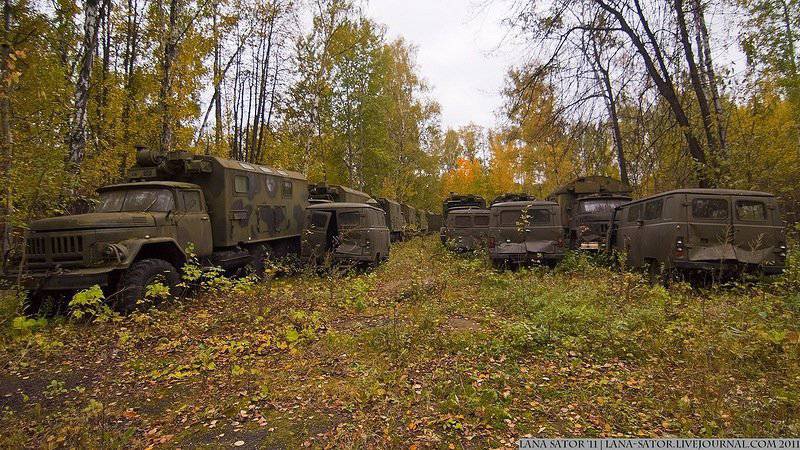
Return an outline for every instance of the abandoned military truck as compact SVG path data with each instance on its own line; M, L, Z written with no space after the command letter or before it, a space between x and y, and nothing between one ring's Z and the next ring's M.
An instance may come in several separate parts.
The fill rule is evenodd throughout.
M513 201L497 203L491 206L490 211L489 240L488 245L490 258L495 266L500 267L531 263L538 263L554 266L564 257L566 250L563 228L558 203L546 201Z
M404 235L406 227L406 221L402 211L402 207L401 204L385 197L377 198L377 203L386 214L387 224L389 227L392 242L398 242L404 240L405 236Z
M772 194L753 191L717 189L683 189L661 193L615 208L609 233L609 249L625 257L628 266L646 268L653 270L676 270L684 272L719 272L721 276L734 275L741 272L758 272L768 274L780 274L784 269L787 249L784 225L780 217L776 199Z
M389 258L390 244L390 232L386 222L386 215L382 209L365 203L320 203L308 207L306 214L307 229L303 233L301 248L303 258L315 264L325 264L350 263L370 265L377 265Z
M307 201L307 182L302 174L210 156L193 156L183 152L174 152L163 156L140 148L137 154L136 165L128 171L130 182L99 188L99 204L93 213L42 219L31 224L24 254L6 276L15 278L21 270L23 283L32 293L33 303L44 296L83 289L95 285L103 287L110 302L120 310L131 310L142 297L145 287L161 277L166 284L173 285L179 281L178 269L189 259L189 249L201 261L228 269L240 268L251 264L258 265L268 255L283 255L299 252L300 238Z
M458 252L470 252L485 248L488 236L489 218L489 210L484 208L470 207L463 207L461 208L451 208L444 222L444 226L441 230L440 235L441 240L444 245L451 250Z
M632 191L630 186L613 178L605 176L585 176L576 179L559 187L548 196L547 200L558 202L561 216L561 222L566 230L566 236L570 248L594 251L600 250L605 244L605 240L612 211L616 207L630 201Z

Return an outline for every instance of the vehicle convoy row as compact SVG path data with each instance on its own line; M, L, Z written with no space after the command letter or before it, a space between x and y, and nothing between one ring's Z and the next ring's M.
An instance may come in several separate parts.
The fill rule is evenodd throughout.
M365 193L341 186L313 185L300 173L211 156L174 152L165 155L138 148L136 163L128 172L128 182L99 188L99 204L93 213L47 218L32 222L22 250L5 256L4 277L7 283L21 282L32 294L33 303L43 296L71 292L97 285L103 287L108 299L121 310L131 310L143 296L145 288L158 279L172 286L179 281L178 269L192 259L227 270L260 269L264 261L296 254L317 262L327 255L332 262L376 264L388 258L390 239L401 240L419 233L427 222L426 212L386 199L374 200Z
M781 219L775 195L763 192L719 189L683 189L661 193L634 201L629 197L630 189L615 180L604 177L584 177L560 188L548 197L551 201L539 201L513 194L497 198L488 208L479 206L473 201L464 206L458 205L459 197L474 200L474 196L452 196L445 203L445 224L440 233L444 244L455 251L469 251L485 248L495 265L502 266L536 262L554 265L570 250L600 251L623 257L622 261L627 267L666 271L717 271L727 274L746 272L777 274L783 272L787 252L785 226Z

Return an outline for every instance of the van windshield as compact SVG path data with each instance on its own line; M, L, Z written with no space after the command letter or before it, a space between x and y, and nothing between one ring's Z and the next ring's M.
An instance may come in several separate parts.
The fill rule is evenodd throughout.
M174 209L175 205L173 194L169 189L121 189L119 190L105 191L100 194L99 203L95 209L96 212L167 212Z
M360 223L361 214L358 212L343 212L338 215L338 223L339 227L348 228L352 228L357 227Z
M615 208L628 202L627 200L619 199L593 199L591 200L585 200L580 202L579 207L579 213L601 213L610 212Z

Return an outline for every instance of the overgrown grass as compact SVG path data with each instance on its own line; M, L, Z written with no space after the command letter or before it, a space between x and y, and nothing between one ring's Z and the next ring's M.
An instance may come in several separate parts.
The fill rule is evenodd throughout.
M371 273L332 277L303 274L262 283L231 284L218 280L196 297L168 302L150 311L107 323L79 323L62 319L4 339L0 360L4 369L1 428L5 430L0 445L52 445L126 447L248 444L278 447L320 446L351 447L465 446L474 448L512 446L519 436L788 436L800 434L800 307L797 254L792 252L786 276L771 280L700 290L680 283L667 288L649 283L641 274L613 271L600 261L576 253L555 270L535 268L497 273L483 256L453 255L429 237L395 246L390 262Z

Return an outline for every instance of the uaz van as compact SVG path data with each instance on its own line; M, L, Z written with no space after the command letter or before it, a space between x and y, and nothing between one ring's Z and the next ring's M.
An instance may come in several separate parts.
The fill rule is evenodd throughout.
M662 193L632 202L615 209L609 234L609 248L625 256L628 265L632 267L659 267L683 270L718 270L727 274L745 271L757 271L769 274L778 274L783 271L786 255L786 239L775 196L765 192L717 189L684 189Z
M564 257L565 251L564 231L558 204L550 201L513 201L497 203L490 207L489 253L493 263L497 266L521 264L535 262L554 266Z

